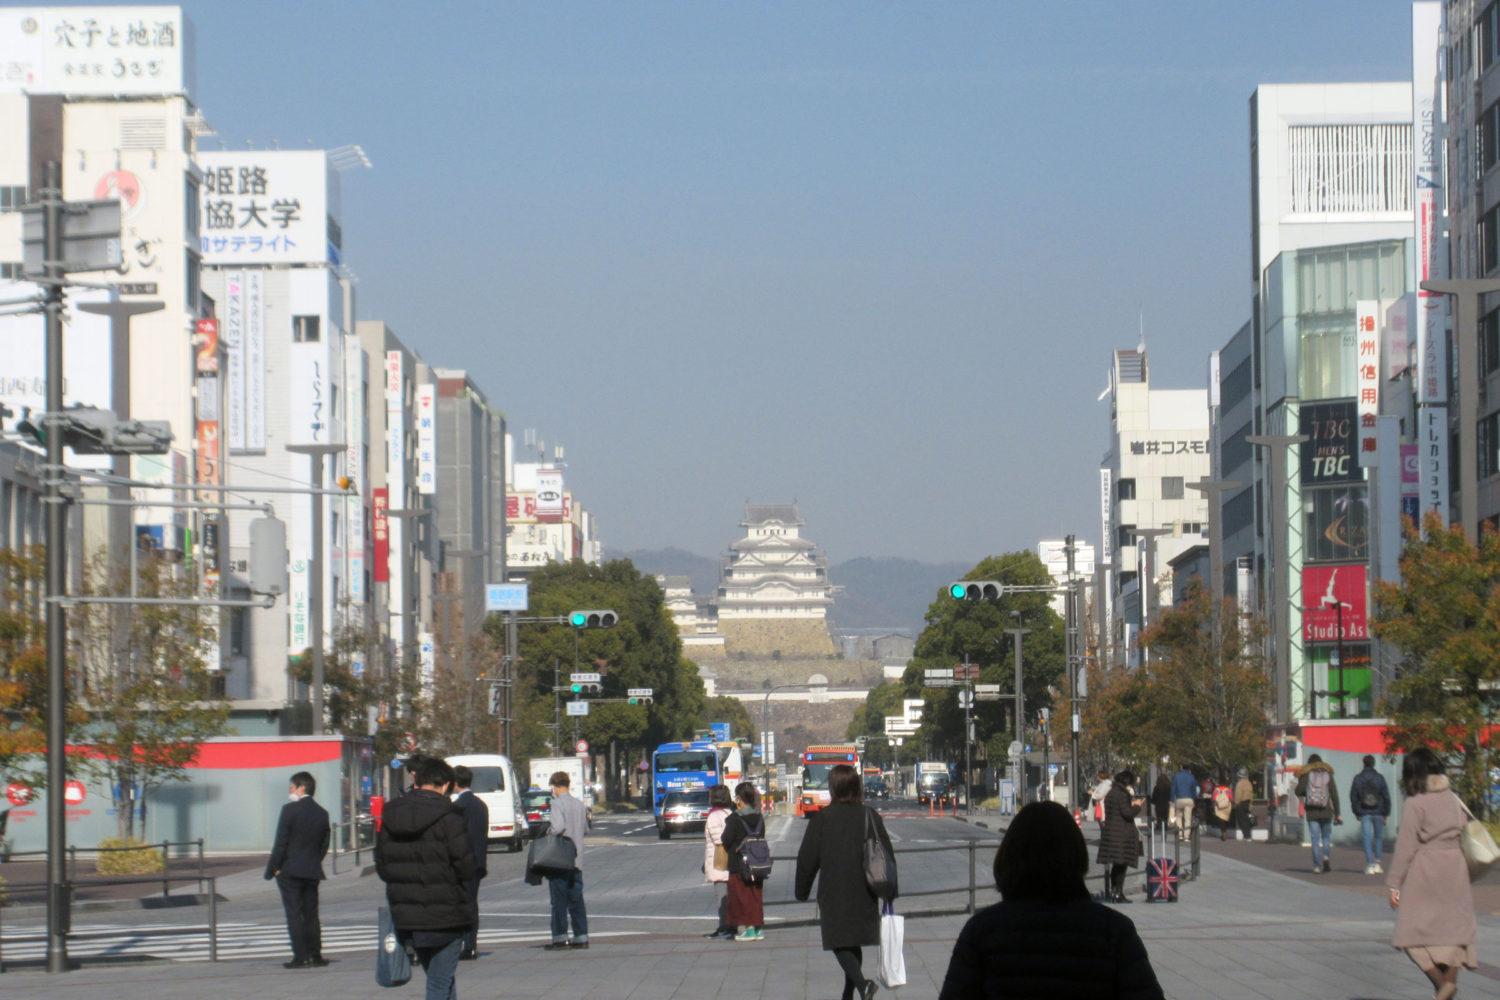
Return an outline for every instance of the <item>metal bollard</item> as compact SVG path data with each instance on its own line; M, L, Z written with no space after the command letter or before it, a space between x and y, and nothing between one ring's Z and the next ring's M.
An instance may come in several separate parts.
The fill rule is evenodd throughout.
M209 878L209 956L211 962L217 962L217 903L216 878Z
M976 896L977 890L976 867L977 841L970 839L968 846L968 856L969 878L967 914L973 914L976 910Z
M168 879L169 869L169 842L165 840L161 844L163 867L163 896L169 896L169 883Z

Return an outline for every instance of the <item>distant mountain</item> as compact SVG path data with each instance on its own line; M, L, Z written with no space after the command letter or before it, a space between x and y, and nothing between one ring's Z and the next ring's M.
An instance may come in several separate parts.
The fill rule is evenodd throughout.
M860 557L830 567L830 580L841 589L830 612L835 630L878 628L905 629L915 636L920 634L927 609L944 586L961 577L974 567L969 562L929 563L892 557Z
M886 628L920 634L926 610L944 585L960 578L974 567L968 563L927 563L891 557L860 557L830 567L830 582L840 588L829 616L835 630ZM719 582L719 560L672 548L659 550L605 551L605 559L629 558L642 573L690 577L696 594L711 595Z

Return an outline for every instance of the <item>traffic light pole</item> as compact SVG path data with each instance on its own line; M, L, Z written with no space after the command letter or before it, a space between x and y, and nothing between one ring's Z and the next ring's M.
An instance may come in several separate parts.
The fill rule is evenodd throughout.
M1024 635L1029 634L1031 629L1017 627L1004 630L1014 638L1015 705L1016 717L1016 740L1021 748L1016 786L1016 798L1017 810L1025 802L1026 780L1025 744L1024 739L1025 703L1023 683L1023 671L1022 644Z

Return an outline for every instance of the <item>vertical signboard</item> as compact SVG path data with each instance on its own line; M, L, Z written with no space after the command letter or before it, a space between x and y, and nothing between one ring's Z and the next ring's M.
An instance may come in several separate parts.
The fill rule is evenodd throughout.
M1417 282L1447 278L1447 251L1441 216L1443 178L1440 77L1442 4L1434 2L1412 4L1414 199ZM1446 296L1418 289L1416 303L1418 435L1420 470L1420 506L1423 513L1436 510L1444 524L1449 522L1447 406L1448 402L1447 345L1448 305Z
M367 494L366 473L363 463L365 437L368 427L365 412L364 382L365 354L355 337L346 339L344 383L345 389L345 473L354 485L354 494L345 500L345 525L347 534L348 596L357 605L365 602L365 584L364 579L367 551L363 498Z
M405 446L405 377L403 352L391 349L385 355L387 427L387 442L386 483L388 491L388 502L400 510L406 505ZM390 633L399 655L406 640L404 529L402 520L384 517L384 507L382 511L388 553L386 571L388 607L391 616ZM395 572L390 572L388 560L392 550L395 554Z
M435 684L436 654L435 640L433 634L426 632L420 632L418 638L421 681L424 694L430 697L433 693Z
M1113 503L1112 488L1112 469L1100 469L1101 535L1101 562L1108 566L1113 560L1113 540L1111 535L1112 507Z
M1401 464L1401 510L1403 517L1411 519L1414 524L1419 524L1421 519L1420 504L1420 483L1421 477L1419 451L1421 445L1413 444L1400 446Z
M436 492L437 461L436 456L436 387L430 383L417 387L416 398L417 453L417 485L419 494L430 495Z
M1378 318L1379 302L1372 300L1359 300L1356 305L1356 430L1358 465L1362 467L1373 467L1379 465L1377 437L1380 395L1380 334Z
M389 581L389 543L387 510L388 506L388 492L386 488L376 488L372 493L373 581L377 583L385 583Z
M245 367L243 299L244 271L228 271L225 275L222 336L226 351L227 386L225 407L229 446L232 453L243 453L245 449Z
M265 307L263 273L259 271L245 272L244 293L244 345L245 449L250 452L264 453L266 445L265 372Z
M310 585L309 562L305 557L295 556L291 563L289 604L290 616L290 631L289 646L291 654L298 654L309 648L310 602Z
M560 469L542 468L536 472L537 483L536 500L536 521L544 523L561 523L564 518L564 493L563 474Z

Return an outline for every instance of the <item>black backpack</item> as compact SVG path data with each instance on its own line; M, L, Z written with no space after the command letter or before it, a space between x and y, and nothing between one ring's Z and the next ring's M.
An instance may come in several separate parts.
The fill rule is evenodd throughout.
M746 826L747 834L740 846L740 874L748 882L762 881L770 876L773 866L772 854L764 835L765 831L764 819L760 818L756 828L752 829L747 819L741 817Z

